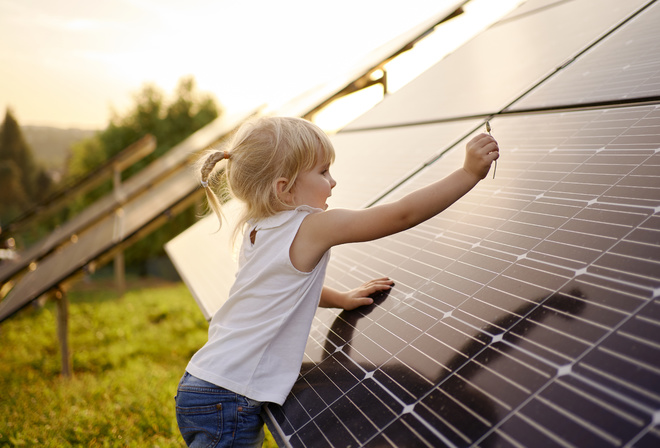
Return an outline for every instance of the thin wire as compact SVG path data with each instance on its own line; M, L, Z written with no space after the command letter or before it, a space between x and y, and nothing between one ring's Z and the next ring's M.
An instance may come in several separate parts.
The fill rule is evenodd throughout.
M486 121L486 129L488 133L488 134L492 136L491 131L491 127L489 121ZM495 177L497 166L497 158L494 162L493 179L495 179Z

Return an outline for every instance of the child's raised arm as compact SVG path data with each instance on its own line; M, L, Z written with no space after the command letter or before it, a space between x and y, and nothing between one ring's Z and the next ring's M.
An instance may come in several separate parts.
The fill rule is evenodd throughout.
M499 157L499 148L493 137L487 134L478 134L466 144L466 154L463 167L442 179L417 190L394 202L358 210L335 209L320 213L309 215L304 221L291 247L291 260L298 269L307 271L312 269L329 248L340 244L373 240L411 228L429 219L447 208L473 188L489 171L491 163Z

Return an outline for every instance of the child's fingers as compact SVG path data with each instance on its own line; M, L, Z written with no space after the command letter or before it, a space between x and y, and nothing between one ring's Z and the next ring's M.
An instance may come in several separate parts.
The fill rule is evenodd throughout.
M386 277L382 277L384 278L373 279L367 282L362 287L366 287L374 285L389 285L393 284L393 282L390 278Z
M394 282L390 279L385 277L383 278L375 279L367 282L359 288L360 294L367 296L376 292L389 289L392 287Z
M498 149L498 143L491 135L487 134L479 134L472 139L467 145L467 150L472 153L476 155L483 154L487 154L493 151Z
M373 299L370 297L359 297L353 299L347 303L344 309L349 311L357 308L363 306L370 305L373 303Z

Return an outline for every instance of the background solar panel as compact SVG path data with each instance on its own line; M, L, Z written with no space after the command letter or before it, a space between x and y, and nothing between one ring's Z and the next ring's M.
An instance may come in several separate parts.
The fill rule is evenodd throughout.
M56 228L49 234L29 247L20 251L14 259L4 261L0 266L0 283L7 281L13 276L25 269L30 263L38 261L70 240L74 236L97 223L101 219L113 219L112 214L125 203L129 202L157 184L174 171L183 170L188 171L191 156L194 152L215 141L228 130L228 123L233 123L248 116L247 112L240 112L228 117L223 116L198 131L144 168L140 173L129 178L120 185L115 191L102 197L72 218Z
M70 242L59 247L39 261L36 267L18 278L12 288L0 303L0 322L51 289L80 272L90 263L97 261L100 266L115 249L161 224L173 214L182 210L199 197L199 186L189 169L190 158L194 153L207 147L232 131L251 114L243 112L221 118L190 136L165 155L128 180L123 191L131 193L119 198L111 193L86 210L95 210L96 216L84 212L62 227L70 230ZM92 222L85 222L93 217Z

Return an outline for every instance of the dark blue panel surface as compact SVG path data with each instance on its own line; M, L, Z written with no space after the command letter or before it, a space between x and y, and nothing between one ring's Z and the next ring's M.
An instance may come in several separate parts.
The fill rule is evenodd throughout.
M350 124L344 129L378 128L495 113L507 106L616 27L627 17L646 4L646 0L573 0L559 2L493 26L478 35L404 87L387 97L380 103Z
M345 446L346 441L363 446L555 446L619 446L638 439L653 440L650 428L660 409L660 169L660 128L651 129L644 124L660 117L659 107L649 106L566 113L502 117L492 120L493 131L502 147L496 179L487 178L447 211L412 230L374 242L334 248L327 281L337 288L351 288L375 276L388 275L397 282L395 288L366 309L344 312L323 309L317 313L300 378L284 407L270 409L293 446L315 446L318 436L329 446ZM463 143L384 199L391 200L456 169L463 159ZM596 143L585 136L600 135Z
M510 110L571 106L610 101L630 101L639 99L660 97L660 25L660 5L656 2L641 12L587 52L579 57L542 85L513 106Z

